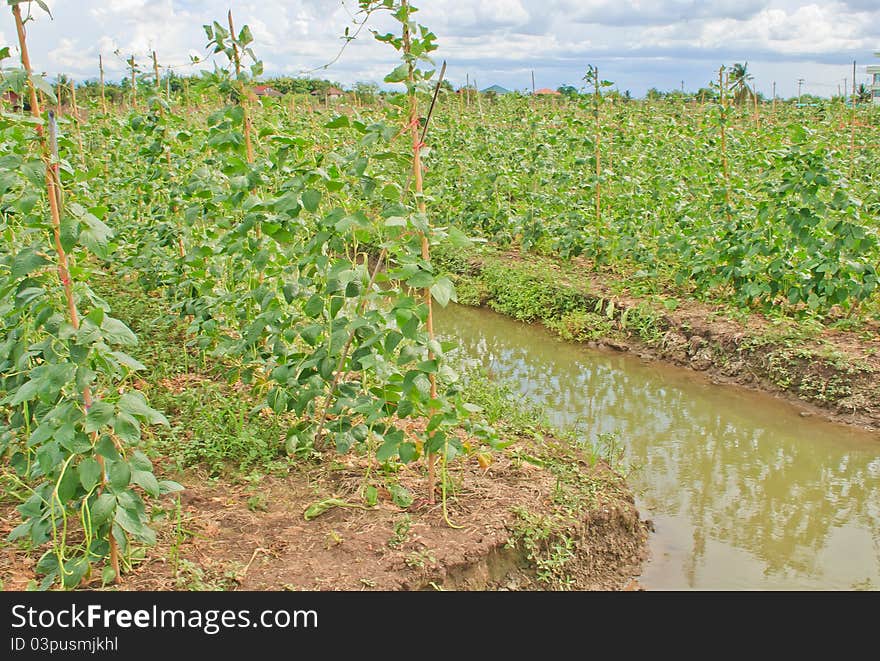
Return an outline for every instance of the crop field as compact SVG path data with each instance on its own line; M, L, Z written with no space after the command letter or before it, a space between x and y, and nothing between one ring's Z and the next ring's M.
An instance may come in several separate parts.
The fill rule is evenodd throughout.
M80 585L99 567L104 584L119 579L138 545L155 542L149 500L182 488L158 476L149 456L171 455L169 430L201 412L165 395L161 406L144 394L145 327L171 328L181 361L193 361L227 384L246 388L250 398L235 423L267 435L257 452L291 461L331 460L339 453L365 454L376 467L423 462L426 487L414 497L446 505L447 465L460 460L487 466L511 439L468 394L446 356L452 346L435 336L432 310L457 299L452 277L431 261L432 250L477 250L484 244L523 255L540 254L626 284L635 295L659 297L670 308L689 298L745 314L762 313L862 333L880 318L877 266L880 262L880 113L867 106L796 107L787 103L742 103L720 85L721 96L709 99L644 101L624 99L599 82L576 98L471 98L436 86L440 68L427 61L436 39L405 3L387 3L399 24L398 33L378 36L388 44L390 72L384 81L400 90L368 104L353 98L317 105L303 97L257 98L251 90L260 71L259 48L246 25L235 30L232 15L206 27L206 48L225 65L190 81L186 93L168 91L147 76L118 104L94 94L57 103L58 90L9 59L4 60L4 85L26 98L29 109L7 107L0 118L0 450L4 458L3 488L17 499L21 519L9 539L39 549L42 587ZM365 506L376 505L377 486L368 472L360 492ZM154 317L123 320L121 310L137 309L147 300ZM215 448L211 457L189 449L193 463L235 459Z

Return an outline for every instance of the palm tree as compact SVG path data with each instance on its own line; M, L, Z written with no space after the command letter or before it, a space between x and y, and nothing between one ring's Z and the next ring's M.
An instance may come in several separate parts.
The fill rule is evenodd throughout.
M857 103L869 103L872 98L872 90L867 86L863 83L858 85L857 94Z
M749 97L751 93L749 83L754 77L747 71L748 63L744 63L734 63L730 70L729 79L729 88L736 103L741 104L745 102Z

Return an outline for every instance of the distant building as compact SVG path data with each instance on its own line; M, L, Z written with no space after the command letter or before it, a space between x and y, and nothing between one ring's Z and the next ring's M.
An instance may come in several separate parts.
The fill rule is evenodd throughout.
M325 98L330 101L333 101L342 98L344 91L334 86L330 86L324 90L313 90L310 95Z
M539 88L533 93L537 96L561 96L561 93L559 91L548 88Z
M493 85L480 91L483 94L487 94L491 93L496 95L500 95L509 94L511 91L498 85Z
M256 96L277 97L281 97L282 95L279 91L267 85L258 85L253 88L253 91Z
M873 99L873 103L880 105L880 65L869 65L867 68L867 73L871 75L872 79L870 87ZM880 57L880 51L874 53L875 57Z

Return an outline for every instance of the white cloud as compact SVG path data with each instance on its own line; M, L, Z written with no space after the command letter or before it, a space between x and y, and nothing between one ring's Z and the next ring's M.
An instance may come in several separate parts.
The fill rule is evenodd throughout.
M793 94L797 77L820 77L831 92L854 58L866 64L880 45L880 4L875 0L706 0L421 0L416 18L436 32L440 48L436 57L448 59L450 80L459 85L468 73L486 84L497 83L522 89L528 86L528 72L533 69L541 87L579 82L587 63L599 65L621 87L639 93L650 87L678 87L682 78L690 89L706 84L720 64L736 61L760 62L758 86L769 86L771 79L779 79L780 93ZM255 37L254 50L266 62L266 74L296 74L331 61L343 43L341 37L357 8L356 0L100 0L82 0L78 2L50 2L56 20L41 16L29 26L29 39L35 67L52 75L63 72L80 79L97 76L97 54L103 53L108 77L119 77L125 69L124 58L133 53L146 65L150 50L155 49L162 64L187 64L192 53L204 53L203 24L216 20L225 25L227 7L231 4L237 25L249 24ZM317 73L349 85L357 80L379 80L395 64L398 54L363 31L333 68ZM377 16L373 25L379 32L395 28L389 16ZM0 35L8 45L11 19Z

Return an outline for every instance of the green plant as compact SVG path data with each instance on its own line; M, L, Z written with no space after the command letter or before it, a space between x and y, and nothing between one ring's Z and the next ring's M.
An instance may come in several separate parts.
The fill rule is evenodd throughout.
M396 520L393 527L393 534L386 544L392 548L398 548L404 545L409 539L412 524L412 520L409 514L404 514Z

